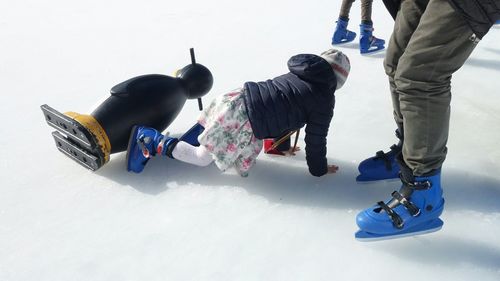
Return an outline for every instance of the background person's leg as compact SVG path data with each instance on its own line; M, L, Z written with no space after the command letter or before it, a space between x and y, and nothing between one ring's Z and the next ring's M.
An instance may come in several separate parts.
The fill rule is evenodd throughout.
M347 21L349 20L349 16L352 5L355 0L343 0L339 14L339 18Z
M361 17L362 23L368 24L372 24L372 6L373 0L361 0Z
M343 0L338 19L336 23L336 27L334 33L332 37L332 45L345 43L353 41L356 37L356 33L349 30L347 28L349 20L349 15L352 4L355 0Z

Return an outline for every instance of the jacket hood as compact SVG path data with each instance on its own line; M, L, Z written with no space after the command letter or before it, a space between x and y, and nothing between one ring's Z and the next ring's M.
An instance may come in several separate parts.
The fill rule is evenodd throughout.
M326 84L330 87L336 88L337 81L333 69L327 61L321 57L313 54L300 54L294 56L290 58L287 64L290 72L298 76L302 79L312 83Z

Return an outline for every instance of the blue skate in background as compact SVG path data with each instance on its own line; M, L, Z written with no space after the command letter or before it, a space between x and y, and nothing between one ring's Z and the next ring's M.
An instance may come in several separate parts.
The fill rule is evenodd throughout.
M356 36L356 33L349 30L347 30L348 22L348 20L344 20L339 18L337 22L336 28L334 33L332 37L332 43L330 44L334 45L346 43L350 42L354 40Z
M362 54L366 54L375 52L383 50L385 47L385 40L377 38L372 34L374 29L372 24L361 24L360 27L360 53Z

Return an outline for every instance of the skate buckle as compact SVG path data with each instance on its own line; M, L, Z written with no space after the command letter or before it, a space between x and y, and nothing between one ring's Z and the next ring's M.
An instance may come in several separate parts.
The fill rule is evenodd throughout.
M428 180L421 182L415 182L409 185L410 188L416 190L427 190L431 188L432 186L431 182Z
M150 158L151 156L151 155L145 144L147 144L152 140L148 137L144 137L144 135L141 135L138 139L138 141L137 142L141 149L142 153L145 158Z
M167 136L163 137L157 147L156 152L161 155L164 148L164 145L166 141L167 137L165 137Z

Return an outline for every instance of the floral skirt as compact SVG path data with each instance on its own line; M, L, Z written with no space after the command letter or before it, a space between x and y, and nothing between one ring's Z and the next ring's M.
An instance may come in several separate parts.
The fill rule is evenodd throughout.
M198 141L211 153L218 168L222 171L234 166L241 176L248 176L248 171L255 163L256 159L262 148L262 140L257 139L254 135L246 111L241 88L236 90L218 97L212 101L208 108L203 111L197 122L206 128L198 138Z

